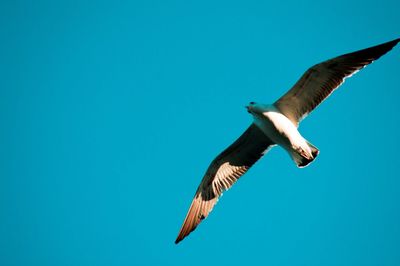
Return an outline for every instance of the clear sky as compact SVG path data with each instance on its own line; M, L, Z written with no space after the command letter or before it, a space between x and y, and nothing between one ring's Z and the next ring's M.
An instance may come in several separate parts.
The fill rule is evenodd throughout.
M211 214L191 235L177 246L174 242L195 191L210 161L242 133L253 120L243 107L250 101L271 103L289 89L309 66L338 55L374 45L400 37L399 24L400 1L270 1L5 1L0 4L0 266L123 265L381 265L400 265L400 206L399 145L400 50L399 46L351 78L302 123L300 131L322 151L316 161L306 169L298 169L281 148L275 148L248 172L230 191L226 192Z

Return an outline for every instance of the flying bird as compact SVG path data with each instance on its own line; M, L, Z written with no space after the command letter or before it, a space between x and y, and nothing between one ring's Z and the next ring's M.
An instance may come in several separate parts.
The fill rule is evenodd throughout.
M318 149L301 135L298 128L300 122L348 78L392 49L400 40L400 38L369 48L342 55L315 65L308 69L288 92L272 104L263 104L252 102L246 107L248 112L253 116L253 122L239 138L212 161L199 185L175 243L179 243L198 226L200 222L208 216L222 192L228 189L257 161L271 148L278 145L285 149L298 167L305 167L315 160L319 153Z

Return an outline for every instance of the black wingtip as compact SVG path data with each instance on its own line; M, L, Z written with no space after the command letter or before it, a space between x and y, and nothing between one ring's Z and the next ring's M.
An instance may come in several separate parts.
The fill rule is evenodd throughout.
M400 38L398 38L392 41L395 42L397 44L399 41L400 43Z
M389 41L380 45L375 46L378 47L382 47L382 50L385 50L385 53L389 51L399 43L400 39L400 38L396 38L398 39L395 39L391 41Z
M364 58L370 60L369 64L370 63L378 59L385 54L391 50L400 42L400 38L398 38L393 40L383 43L364 49L343 55L343 57L345 57Z
M396 38L398 39L395 39L391 41L387 42L381 45L383 45L391 48L388 49L391 49L395 46L400 42L400 38Z
M373 49L370 50L375 50L376 53L378 53L377 58L376 56L375 60L377 59L381 56L385 54L391 50L400 42L400 38L398 38L391 41L384 43L371 48Z

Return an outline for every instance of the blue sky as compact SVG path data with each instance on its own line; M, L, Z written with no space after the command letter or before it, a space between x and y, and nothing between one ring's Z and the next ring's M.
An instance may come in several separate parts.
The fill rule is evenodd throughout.
M0 122L0 265L211 265L400 265L400 181L397 168L400 163L398 138L400 131L398 115L400 51L398 47L350 79L302 123L301 133L321 150L318 159L306 169L298 169L282 149L275 148L246 174L230 191L226 192L209 217L186 239L177 246L174 242L195 190L211 160L241 134L252 120L243 107L250 101L272 102L289 89L309 66L338 55L374 45L399 37L398 16L399 1L314 1L154 1L1 1L0 6Z

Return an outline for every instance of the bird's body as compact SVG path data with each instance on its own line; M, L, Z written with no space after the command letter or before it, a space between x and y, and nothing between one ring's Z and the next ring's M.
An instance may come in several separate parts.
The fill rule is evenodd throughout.
M392 41L351 53L342 55L315 65L308 69L292 88L284 95L271 105L259 104L252 102L247 107L248 112L253 115L254 121L238 139L214 159L207 170L198 188L175 243L179 242L194 230L201 221L206 218L213 208L222 192L228 189L256 162L272 147L278 145L285 149L299 167L305 167L317 157L319 150L301 135L298 130L299 123L349 77L392 49L400 40L400 38Z
M267 105L252 103L247 107L249 113L253 114L254 123L265 135L269 140L285 149L293 159L299 167L304 167L315 158L311 148L306 140L301 135L296 125L283 114L273 105ZM309 162L306 164L302 164L302 158L305 158L305 162Z

